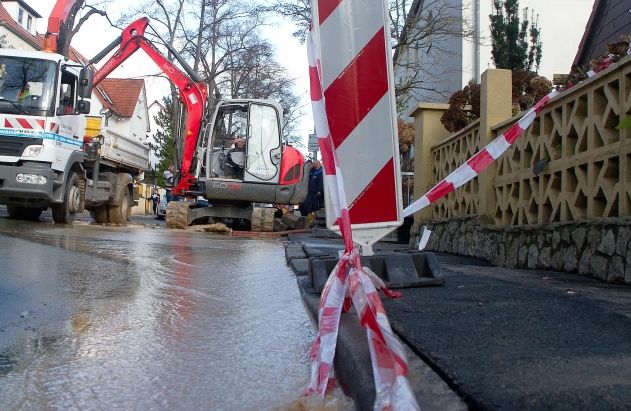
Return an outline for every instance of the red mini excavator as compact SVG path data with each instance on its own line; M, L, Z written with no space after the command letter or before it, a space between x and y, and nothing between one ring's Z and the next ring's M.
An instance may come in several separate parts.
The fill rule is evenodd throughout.
M172 193L180 197L181 201L169 203L167 210L167 227L184 228L197 220L234 222L239 221L251 221L252 228L267 231L272 229L275 207L254 207L254 205L299 204L306 198L308 181L307 164L298 150L282 142L281 130L283 110L277 102L266 100L253 100L243 99L217 101L211 111L208 95L208 87L199 76L173 48L165 44L182 68L184 72L165 57L144 34L150 21L143 17L132 23L122 31L122 35L89 62L95 64L115 49L114 53L94 76L95 86L138 49L143 49L165 74L179 91L179 100L183 109L181 117L185 120L177 137L180 156L176 162L176 181Z

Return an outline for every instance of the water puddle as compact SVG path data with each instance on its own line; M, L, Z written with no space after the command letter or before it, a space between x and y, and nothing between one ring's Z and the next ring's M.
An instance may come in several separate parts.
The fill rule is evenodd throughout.
M302 304L295 278L284 262L283 248L277 240L234 238L209 234L142 228L108 227L85 225L64 228L34 224L21 226L0 218L0 245L10 245L0 257L5 265L0 287L0 315L0 404L7 409L47 409L84 408L117 409L318 410L351 410L352 404L339 389L323 402L301 398L310 376L308 354L315 332ZM32 314L20 319L24 306Z

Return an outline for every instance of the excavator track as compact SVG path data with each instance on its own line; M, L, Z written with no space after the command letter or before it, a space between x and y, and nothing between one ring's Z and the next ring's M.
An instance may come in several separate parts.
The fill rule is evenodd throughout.
M173 201L168 203L166 213L166 224L167 228L187 229L188 225L188 219L189 207L188 203L184 202Z
M274 231L274 219L277 208L270 208L254 207L252 211L251 224L251 231L271 232Z

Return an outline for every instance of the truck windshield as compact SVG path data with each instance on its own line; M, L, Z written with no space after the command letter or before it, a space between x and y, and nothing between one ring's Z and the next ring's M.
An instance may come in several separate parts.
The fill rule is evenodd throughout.
M18 114L38 116L52 115L54 109L53 104L56 64L50 61L18 57L0 56L0 113L7 114Z

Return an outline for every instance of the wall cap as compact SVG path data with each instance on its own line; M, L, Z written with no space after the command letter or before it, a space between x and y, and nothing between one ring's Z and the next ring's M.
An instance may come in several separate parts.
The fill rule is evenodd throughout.
M417 113L417 112L433 110L440 111L444 111L448 109L449 108L449 104L441 103L420 103L409 113L408 117L416 117Z

